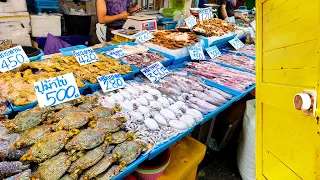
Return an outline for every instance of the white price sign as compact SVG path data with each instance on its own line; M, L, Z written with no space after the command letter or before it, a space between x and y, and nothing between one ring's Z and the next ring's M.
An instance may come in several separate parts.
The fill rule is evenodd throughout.
M105 53L113 58L118 59L124 57L128 55L128 53L124 51L120 48L116 48L114 49L110 51L109 51Z
M228 42L237 50L245 46L238 38L235 38L231 40Z
M186 24L188 27L190 29L197 24L196 18L192 15L190 16L189 17L185 19Z
M169 74L169 71L159 62L157 62L149 66L142 69L141 68L141 72L153 83L155 83L157 82L162 78Z
M199 47L193 46L188 49L190 56L192 60L205 60L205 57L203 52L202 47Z
M21 46L17 46L0 52L0 70L1 72L5 72L16 68L20 66L24 63L26 63L30 62L29 58L27 56Z
M69 73L64 75L55 77L56 78L51 78L37 82L34 83L35 91L36 89L36 94L38 101L40 107L47 107L66 102L75 99L79 98L80 96L79 90L76 83L73 73Z
M209 8L201 8L199 11L199 20L201 21L211 19L213 18L212 10Z
M113 73L115 74L110 74L105 76L101 76L97 77L99 83L103 91L103 92L107 92L122 88L125 86L125 82L121 75L118 73Z
M97 62L99 59L95 53L92 48L84 48L86 49L82 49L74 51L73 52L73 56L76 58L80 65L85 65L93 62Z
M235 19L235 17L233 16L229 17L228 16L227 21L228 23L233 24L236 22Z
M213 46L206 49L206 50L209 55L211 58L212 59L216 58L222 55L221 54L221 53L217 47L218 46Z
M250 23L250 24L255 31L256 31L256 21L255 20Z
M144 30L140 32L135 35L135 38L141 43L143 43L155 37L148 31Z

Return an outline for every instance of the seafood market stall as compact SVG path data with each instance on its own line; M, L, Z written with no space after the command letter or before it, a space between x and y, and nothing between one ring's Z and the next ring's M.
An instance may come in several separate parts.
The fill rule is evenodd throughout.
M244 45L235 49L228 44L234 37L221 39L221 41L213 46L214 50L205 46L205 42L194 32L157 31L144 43L122 43L93 50L84 46L68 55L53 56L41 61L31 62L26 59L17 63L16 67L12 67L11 62L4 60L1 56L25 57L22 51L18 47L0 52L0 58L2 66L0 76L0 138L0 170L0 178L15 177L32 177L40 179L122 179L134 171L145 160L152 159L176 142L194 131L195 128L213 120L216 116L255 88L255 57L254 45ZM196 53L203 53L205 58L192 61L189 52L191 46L203 47ZM229 33L234 27L228 25L221 34L209 34L218 36ZM214 18L213 24L222 23ZM204 28L200 22L199 28Z

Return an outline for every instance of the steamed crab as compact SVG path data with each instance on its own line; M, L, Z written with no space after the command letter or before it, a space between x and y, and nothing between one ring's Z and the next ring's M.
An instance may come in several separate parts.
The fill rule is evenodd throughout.
M133 162L140 154L142 151L146 146L147 145L143 142L139 141L126 141L118 145L113 149L112 153L120 153L121 155L120 162L125 164L129 164Z
M36 108L31 109L20 113L12 120L5 123L6 128L8 129L10 133L17 133L22 132L26 130L30 129L38 125L44 120L45 120L49 111L48 109L44 108L40 108L36 107Z
M65 129L68 130L79 128L80 128L89 122L89 121L94 120L94 116L90 115L89 113L83 112L71 112L63 118L57 123L57 125L56 129L59 130Z
M86 171L85 172L80 178L80 180L89 180L96 177L100 174L106 171L112 163L117 161L120 157L122 155L118 154L109 154L104 157L96 164L90 168Z
M69 174L65 174L60 180L74 180Z
M24 132L20 138L15 142L13 143L13 147L17 148L26 147L24 146L29 146L33 145L36 141L42 137L47 133L51 131L52 127L51 125L44 125L36 127L35 127Z
M19 159L22 161L29 161L31 160L35 162L41 162L47 159L52 157L58 153L63 149L69 138L78 133L78 131L69 131L71 132L65 131L56 131L58 132L54 132L47 134L41 138L32 146L28 152Z
M112 138L112 142L111 140L110 144L119 144L127 140L132 140L136 138L136 135L132 132L131 132L120 131L116 132L112 134L111 133Z
M100 118L107 117L115 113L115 110L107 107L99 106L97 107L95 107L91 112L91 114L97 118Z
M84 112L85 111L84 109L72 106L68 107L67 107L55 113L51 113L49 114L47 119L48 119L47 123L59 122L62 119L69 114L72 113Z
M108 117L106 118L101 118L96 121L91 121L89 124L90 127L99 128L97 129L102 129L106 132L110 133L119 131L120 129L126 127L121 123L126 121L127 120L123 117L119 117L115 118Z
M1 162L0 163L0 177L1 179L6 176L10 176L14 174L22 172L22 171L27 169L29 168L29 164L25 165L22 163L18 161L13 161L11 162L5 161Z
M123 166L119 165L114 165L112 166L108 169L108 170L96 177L96 180L110 180L117 175L118 175L123 168Z

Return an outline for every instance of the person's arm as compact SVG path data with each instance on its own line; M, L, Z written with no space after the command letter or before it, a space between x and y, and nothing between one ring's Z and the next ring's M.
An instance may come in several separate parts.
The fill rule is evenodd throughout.
M128 8L128 13L131 14L135 12L138 12L143 9L142 8L140 5L136 5L136 6L132 8Z
M102 24L108 24L114 22L114 21L123 20L127 19L128 15L129 14L125 11L120 14L114 15L106 15L107 13L107 6L105 0L97 0L96 2L97 14L98 22Z
M226 9L226 4L221 4L220 7L221 15L224 20L226 20L228 17Z

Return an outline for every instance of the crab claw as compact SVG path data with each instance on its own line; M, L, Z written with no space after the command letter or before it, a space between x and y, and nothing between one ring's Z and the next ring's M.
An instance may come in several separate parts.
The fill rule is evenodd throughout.
M86 118L91 121L92 121L96 119L94 115L91 115Z
M5 126L9 131L10 132L15 130L16 128L17 130L17 127L14 122L13 120L10 121L5 122L4 126L5 124Z
M125 168L127 164L127 162L126 161L122 161L122 163L121 161L119 165L120 169L121 169Z
M29 152L27 152L27 153L23 155L20 159L20 161L32 161L33 157L31 153Z
M126 134L126 139L130 141L132 141L132 140L137 138L136 134L133 132L129 132L127 133Z
M107 133L106 137L104 141L105 144L109 144L113 139L114 138L110 135L112 134Z
M96 127L97 123L97 121L90 121L88 124L88 126L93 128Z
M121 158L121 154L118 152L117 151L114 155L113 153L111 158L113 162L114 160L114 162L119 160Z
M121 107L120 106L115 106L112 110L111 114L116 114L117 111L118 113L121 109Z
M127 121L126 117L116 117L115 119L120 122L123 123L125 123Z
M69 137L71 137L80 133L80 130L78 129L72 129L69 133Z

